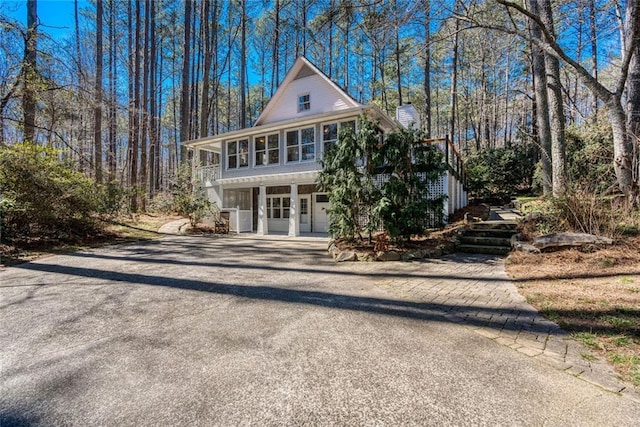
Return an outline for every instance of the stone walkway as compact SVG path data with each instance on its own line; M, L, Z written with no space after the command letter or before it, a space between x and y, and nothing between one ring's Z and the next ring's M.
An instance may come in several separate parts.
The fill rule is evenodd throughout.
M542 317L518 292L516 286L509 278L505 271L503 258L492 256L457 254L442 260L430 260L424 263L423 269L429 273L429 278L417 279L409 275L407 280L391 280L381 284L385 290L404 299L427 304L433 309L440 310L449 321L465 325L477 333L498 343L610 391L623 393L632 399L640 402L640 394L618 380L617 375L609 365L601 361L593 361L588 349L576 341L556 324Z

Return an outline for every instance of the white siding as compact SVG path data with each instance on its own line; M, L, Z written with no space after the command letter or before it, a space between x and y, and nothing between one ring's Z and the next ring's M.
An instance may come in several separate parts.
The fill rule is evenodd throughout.
M420 118L418 113L415 109L412 104L406 104L401 106L397 107L396 112L396 120L402 124L407 129L413 126L416 128L420 128Z
M330 85L325 79L318 75L314 75L291 81L279 98L270 113L262 119L261 125L277 122L284 120L308 116L316 114L337 111L353 107L353 101ZM309 93L311 109L300 113L298 111L298 96Z

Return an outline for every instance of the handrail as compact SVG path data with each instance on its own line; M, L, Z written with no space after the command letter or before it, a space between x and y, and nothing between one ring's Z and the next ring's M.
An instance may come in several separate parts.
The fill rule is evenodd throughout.
M220 165L209 165L207 166L200 166L196 167L196 176L198 180L204 184L210 183L211 184L219 179L220 179Z
M423 143L430 144L436 144L444 143L443 147L439 147L445 156L445 160L450 172L456 175L456 177L462 181L464 186L466 187L466 175L464 172L464 163L462 157L455 147L451 139L447 135L443 137L427 138L423 139Z

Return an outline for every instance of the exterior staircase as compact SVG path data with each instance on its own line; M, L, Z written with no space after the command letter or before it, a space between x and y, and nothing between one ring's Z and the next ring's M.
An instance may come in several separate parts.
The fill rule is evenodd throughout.
M508 254L511 250L511 237L519 232L516 231L517 223L515 220L491 220L473 223L463 230L459 238L459 243L455 246L458 252L487 254L504 255Z

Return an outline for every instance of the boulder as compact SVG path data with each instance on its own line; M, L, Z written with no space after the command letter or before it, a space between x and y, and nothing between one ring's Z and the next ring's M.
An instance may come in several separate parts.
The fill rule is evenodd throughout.
M518 241L514 243L513 242L512 246L515 250L523 252L536 254L541 252L541 250L534 246L524 242Z
M338 253L335 257L335 261L338 262L344 262L357 261L358 258L356 253L351 251L345 251Z
M374 261L374 260L373 256L369 253L365 252L360 253L360 252L356 254L357 256L357 260L360 261L367 262Z
M565 247L579 247L592 244L599 245L611 245L614 240L607 238L585 233L555 233L538 237L534 239L533 246L541 250Z
M376 256L376 260L379 261L399 261L401 258L401 254L395 251L380 251Z
M335 259L338 254L339 254L339 250L337 246L333 240L332 239L329 243L328 247L328 251L331 256Z

